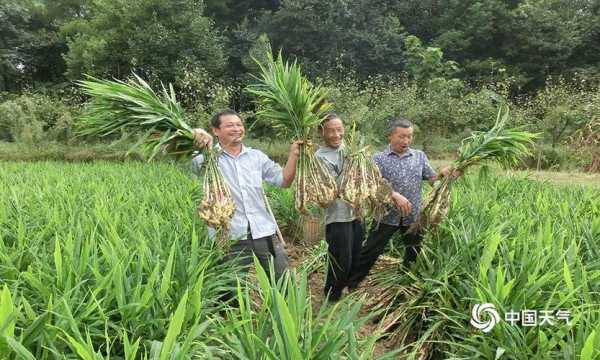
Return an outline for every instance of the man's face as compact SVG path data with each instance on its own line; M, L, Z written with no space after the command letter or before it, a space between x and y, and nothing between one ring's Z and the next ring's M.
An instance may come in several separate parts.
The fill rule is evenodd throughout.
M407 151L412 142L413 138L413 127L408 128L396 127L393 131L388 138L391 150L397 153L401 154Z
M342 122L339 118L335 118L324 123L321 132L323 138L326 145L332 148L337 148L341 145L344 135L344 127Z
M238 116L234 115L222 115L220 118L220 126L217 128L212 128L214 135L218 138L220 143L224 145L236 145L241 144L245 133L244 125L242 121Z

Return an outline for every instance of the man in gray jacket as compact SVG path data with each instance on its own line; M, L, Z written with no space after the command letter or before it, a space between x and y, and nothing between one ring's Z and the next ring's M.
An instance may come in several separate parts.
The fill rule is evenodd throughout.
M336 301L341 297L344 287L348 286L348 281L351 269L357 266L352 263L359 260L364 233L362 224L349 204L337 198L334 203L327 208L325 213L326 235L326 240L328 244L328 269L325 282L324 292L330 301ZM344 131L344 124L337 114L329 114L321 124L321 133L324 144L317 150L316 155L325 165L334 177L339 186L344 165L343 143Z

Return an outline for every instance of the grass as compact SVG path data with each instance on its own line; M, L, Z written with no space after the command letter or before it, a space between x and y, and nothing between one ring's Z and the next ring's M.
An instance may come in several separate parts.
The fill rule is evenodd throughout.
M140 163L115 164L99 163L88 165L46 162L33 164L15 163L2 163L0 174L1 203L0 226L0 278L12 295L16 310L10 323L17 329L11 339L23 345L37 359L48 359L69 354L91 354L82 358L98 358L97 354L123 354L129 342L139 344L139 354L154 352L171 353L176 336L181 351L186 351L185 343L193 344L186 350L192 353L204 351L203 344L195 344L198 328L223 305L216 301L218 293L233 284L228 265L218 264L218 258L210 255L212 245L194 214L194 205L191 199L192 182L172 166L164 164L145 165Z
M247 340L270 348L278 359L294 359L319 352L329 344L344 358L371 359L375 337L351 337L365 321L353 307L354 295L337 307L316 307L306 302L306 275L323 268L323 248L299 265L297 274L278 284L264 279L237 283L235 265L222 263L195 212L194 196L200 188L186 167L173 163L97 162L92 164L0 162L0 351L27 358L44 359L60 358L105 359L169 358L169 354L220 359L247 359ZM446 222L426 239L426 248L411 275L390 266L371 279L369 301L387 299L378 309L389 313L379 325L387 331L404 357L425 355L433 358L493 358L501 352L500 358L569 358L593 359L598 356L600 311L600 193L592 187L562 188L520 178L480 177L470 173L452 192L452 206ZM571 309L573 325L543 328L513 328L501 323L489 335L478 332L469 325L470 306L482 302L494 303L502 313L511 309ZM291 190L268 190L272 199L284 198L289 206L273 207L283 229L286 221L298 221L291 210ZM225 290L237 291L244 306L235 311L218 300ZM327 329L323 342L316 340L322 329ZM269 359L268 353L254 353L258 359ZM333 335L344 329L342 338ZM217 315L228 311L226 319Z
M509 171L505 172L505 175L511 177L518 176L516 177L525 176L530 179L560 186L589 186L597 188L600 188L600 174L585 173L579 172L546 171L524 170L522 171Z
M112 161L119 162L137 160L139 161L144 160L140 154L134 152L127 154L127 148L123 145L117 145L111 146L105 143L91 144L76 143L70 144L66 144L53 142L47 143L35 144L4 142L0 141L0 160L5 161L55 161L78 162L105 161Z
M261 306L252 302L243 309L230 309L220 300L225 291L237 291L239 269L234 263L224 262L195 212L195 198L199 188L199 183L190 176L188 168L177 164L130 162L119 164L104 162L89 164L53 162L0 162L0 355L30 359L80 358L85 359L160 359L189 358L248 359L220 341L222 334L241 323L232 320L247 316L261 316ZM292 296L300 302L302 288L296 287L278 288L276 284L262 282L260 289L240 276L239 290L248 293L278 294L277 307L287 307L290 317L314 325L303 328L302 336L311 336L315 341L304 343L304 349L326 353L330 347L348 355L336 358L369 359L374 338L357 339L347 332L365 322L355 313L310 313L292 303ZM271 347L276 335L292 339L295 332L288 319L275 319L259 332L259 342ZM301 359L283 352L279 359ZM319 337L321 329L327 329L325 337ZM220 317L225 311L230 312L226 319Z
M526 170L505 170L495 166L490 166L493 172L500 175L512 178L525 178L546 183L550 185L554 185L562 187L575 186L588 186L596 188L600 187L600 174L587 173L576 171L548 171ZM452 163L452 159L434 159L429 161L435 169L439 169Z
M600 193L591 187L575 188L552 187L522 178L498 178L491 172L482 171L479 176L471 175L460 181L452 193L452 207L447 219L438 231L430 233L425 241L425 249L410 273L391 265L379 271L367 286L378 296L371 306L375 309L385 309L389 312L382 322L398 348L403 349L404 358L426 357L460 359L466 358L553 359L596 359L599 355L600 344L595 334L600 331L600 261ZM469 323L472 306L491 302L502 316L512 310L554 311L565 308L571 312L571 323L559 322L551 326L513 326L502 320L489 334L475 330Z
M345 300L329 306L323 306L314 311L310 294L307 270L287 273L277 283L273 277L269 279L264 270L258 266L258 260L255 259L258 287L255 294L260 304L254 312L254 300L247 288L238 287L237 296L240 306L239 310L231 310L222 325L219 341L234 354L238 354L239 358L256 360L267 359L275 360L332 359L372 359L375 348L375 342L381 336L377 332L370 334L360 341L357 337L357 330L373 316L359 317L362 301ZM396 353L390 352L378 358L382 360L394 358Z

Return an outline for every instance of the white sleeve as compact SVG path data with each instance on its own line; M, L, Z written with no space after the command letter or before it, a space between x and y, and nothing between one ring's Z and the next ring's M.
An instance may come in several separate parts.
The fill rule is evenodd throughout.
M283 171L280 165L275 162L263 153L261 157L262 159L262 167L261 165L262 173L262 180L272 185L276 186L281 187L283 183Z

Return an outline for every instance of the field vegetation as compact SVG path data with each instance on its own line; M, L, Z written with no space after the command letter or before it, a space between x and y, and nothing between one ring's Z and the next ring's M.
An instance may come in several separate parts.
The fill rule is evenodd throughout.
M469 175L455 185L448 220L426 238L427 247L411 273L402 272L395 261L384 261L368 284L339 304L321 306L320 289L311 290L314 280L323 276L324 247L310 248L287 232L298 227L299 215L293 208L293 191L269 189L269 196L283 205L273 207L296 263L296 271L276 286L259 271L249 281L236 277L235 265L223 262L194 209L200 186L187 167L175 164L130 162L120 163L2 162L0 174L0 276L2 283L0 307L1 351L9 357L36 359L69 358L96 359L176 358L269 359L363 359L405 356L409 358L520 358L594 359L600 356L600 287L600 195L596 189L556 187L522 178L499 178L487 170ZM564 320L530 328L501 321L490 333L482 333L468 325L472 305L491 302L502 315L510 310L570 311L569 325ZM223 290L236 290L241 306L232 309L220 300Z

